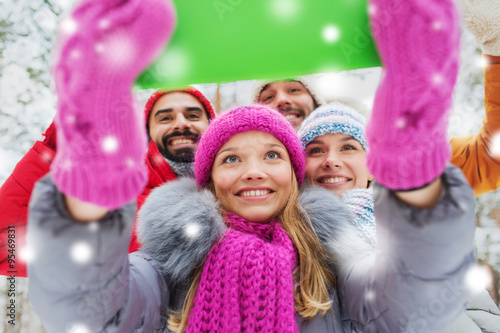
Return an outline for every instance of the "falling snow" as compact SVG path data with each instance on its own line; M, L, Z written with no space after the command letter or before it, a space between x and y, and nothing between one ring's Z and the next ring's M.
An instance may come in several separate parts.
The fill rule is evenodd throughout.
M435 73L432 77L432 83L435 85L440 85L444 82L444 78L443 78L442 74L438 73Z
M97 232L99 229L99 223L96 221L94 221L88 224L89 229L93 232Z
M110 24L109 20L105 19L101 19L98 24L98 27L103 30L108 29L110 25Z
M37 2L39 11L44 10L50 14L39 15L33 1L21 0L11 5L7 4L0 15L8 24L2 32L7 38L0 43L2 55L0 66L0 98L2 105L0 112L0 184L10 175L16 164L24 155L36 140L43 140L41 134L51 122L55 114L56 102L50 70L51 55L57 33L55 23L75 4L74 0L50 0ZM484 117L482 73L485 63L478 49L474 47L475 42L472 34L464 33L462 37L462 63L454 95L454 107L450 120L449 136L476 134ZM476 243L478 247L478 256L500 270L500 211L500 191L477 197L476 212L480 226L476 232ZM236 83L212 84L197 85L213 102L219 87L221 98L221 109L226 109L239 104L247 104L252 102L246 93L251 82L240 81ZM374 85L368 70L360 70L342 74L344 85L336 83L337 88L328 90L328 83L322 88L329 95L357 94L366 86L373 90ZM269 13L279 20L286 23L302 12L298 1L282 0L269 0ZM160 68L168 75L182 75L190 70L190 55L179 49L169 68ZM30 307L25 306L17 328L24 327L24 332L37 333L45 332L40 326L38 319L32 313ZM19 278L19 304L28 304L26 297L27 281ZM78 31L77 25L71 19L59 27L67 34L72 34ZM491 152L500 155L499 133L493 139ZM87 333L92 331L84 326L75 325L72 333ZM371 106L373 91L367 93L363 92L362 98ZM139 91L144 103L152 91ZM109 22L99 22L99 29L109 29ZM377 12L376 6L369 6L370 16ZM473 273L470 281L483 281L484 277L475 278ZM355 78L358 82L354 89L348 88ZM101 46L96 45L96 51L101 50ZM52 20L43 23L40 19ZM287 9L284 4L292 4Z
M26 263L32 262L35 258L35 253L31 247L25 246L24 248L20 249L19 254L20 259Z
M373 4L369 4L368 8L368 12L370 16L373 16L377 14L377 6L376 6Z
M493 156L500 157L500 132L494 135L492 139L492 146L491 151Z
M81 56L81 52L78 50L72 50L70 53L70 57L75 60L80 58Z
M399 129L403 129L407 126L407 122L406 119L402 118L400 118L396 120L396 127Z
M467 287L474 293L479 293L485 290L486 286L491 283L491 278L488 272L485 268L475 266L466 273L465 280Z
M92 333L91 329L85 325L81 324L73 324L67 329L67 333Z
M370 302L375 300L376 296L376 294L374 290L368 290L365 294L365 299Z
M274 18L280 20L284 20L289 21L295 19L300 12L301 6L301 1L297 0L271 0L269 2L271 6L271 12Z
M199 224L195 223L189 223L185 226L184 230L185 234L188 238L195 238L199 236L201 229Z
M324 40L328 43L334 43L338 41L340 37L340 31L337 26L331 25L329 25L324 28L322 33L323 37Z
M92 248L88 243L84 242L77 242L71 247L70 251L70 255L73 261L74 261L79 264L84 264L89 262L92 257L93 253L93 249Z
M98 43L94 46L96 47L94 48L97 53L104 53L105 49L104 45L102 43Z
M439 31L442 29L442 23L438 21L435 21L432 26L434 30Z
M119 143L117 138L113 136L108 136L104 138L102 142L102 149L104 152L109 154L114 153L118 150L119 146Z
M71 35L78 31L78 24L75 20L70 17L68 17L61 22L60 28L60 32L67 35Z

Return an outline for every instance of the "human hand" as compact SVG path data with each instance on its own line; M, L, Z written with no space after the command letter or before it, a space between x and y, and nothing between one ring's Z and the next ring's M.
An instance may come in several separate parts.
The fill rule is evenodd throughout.
M460 0L459 2L462 8L465 24L468 30L475 36L477 43L481 46L483 53L495 56L500 56L500 0Z

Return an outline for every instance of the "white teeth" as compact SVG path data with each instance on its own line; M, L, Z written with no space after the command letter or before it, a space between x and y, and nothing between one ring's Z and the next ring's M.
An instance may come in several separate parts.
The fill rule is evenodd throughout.
M171 145L186 144L192 144L193 142L193 140L189 139L176 139L171 142Z
M289 114L285 115L285 118L288 120L292 120L297 118L299 117L295 114Z
M333 177L331 178L327 178L322 180L321 182L326 184L337 183L348 181L348 179L344 177Z
M272 191L268 190L253 190L249 191L245 191L240 193L240 196L245 197L252 197L263 196L268 194Z

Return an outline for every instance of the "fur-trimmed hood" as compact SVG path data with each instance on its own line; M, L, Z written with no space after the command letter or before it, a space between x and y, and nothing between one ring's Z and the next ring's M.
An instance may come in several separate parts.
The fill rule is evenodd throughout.
M149 255L156 261L155 265L169 281L183 281L189 278L196 267L202 264L213 244L226 232L227 228L221 215L221 209L212 192L198 188L194 179L184 178L178 181L171 182L153 190L139 212L138 237L143 246L141 250ZM354 217L352 213L338 196L320 187L307 186L302 189L299 200L301 205L309 216L315 231L332 258L337 262L347 260L353 255L374 249L358 233L353 224Z

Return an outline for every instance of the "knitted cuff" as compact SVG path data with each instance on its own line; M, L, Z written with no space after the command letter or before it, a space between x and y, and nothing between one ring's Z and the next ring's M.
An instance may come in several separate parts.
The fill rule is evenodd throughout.
M56 150L56 130L54 120L45 131L42 135L45 137L43 141L47 145L55 150Z
M107 1L85 0L78 5L69 18L63 21L59 35L59 42L54 74L58 99L58 113L56 117L58 153L51 167L53 180L61 192L81 200L112 209L119 207L132 200L143 190L147 180L147 172L144 162L147 144L147 138L140 108L134 106L131 88L135 79L141 72L159 53L172 32L175 20L174 7L170 2L162 0L113 0Z
M451 106L451 98L457 74L458 66L460 29L457 14L452 0L371 0L371 22L373 33L384 67L384 75L378 88L370 121L367 127L367 135L369 150L367 156L368 167L378 183L390 189L401 190L419 187L432 181L444 171L450 155L446 133L448 112Z
M500 56L494 56L486 54L483 54L483 57L487 65L489 65L500 64Z
M467 28L475 37L477 42L481 47L483 53L495 56L500 56L500 0L460 0L459 3L460 3L464 18L464 22Z

